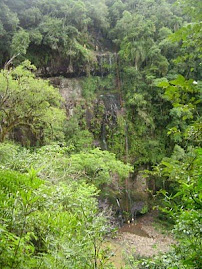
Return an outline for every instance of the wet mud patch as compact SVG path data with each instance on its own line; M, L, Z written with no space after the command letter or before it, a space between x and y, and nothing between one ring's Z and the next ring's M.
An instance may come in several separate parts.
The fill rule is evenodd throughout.
M141 237L148 237L148 238L150 237L148 233L143 229L141 224L139 223L134 223L136 222L129 224L125 224L119 229L119 233L121 234L123 233L127 233L134 234Z
M126 224L119 229L117 237L114 239L110 240L111 249L113 254L110 260L111 260L115 267L115 268L119 269L124 268L124 257L128 257L132 255L140 257L151 257L156 255L160 253L164 253L170 250L172 244L176 243L175 242L171 235L163 233L163 231L154 228L154 216L153 211L137 219L135 223Z

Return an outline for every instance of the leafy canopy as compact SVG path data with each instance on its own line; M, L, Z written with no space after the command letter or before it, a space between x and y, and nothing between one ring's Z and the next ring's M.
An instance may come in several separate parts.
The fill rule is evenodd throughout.
M38 141L42 143L50 139L62 139L62 128L65 117L64 111L60 108L62 99L57 89L50 85L49 82L35 77L31 70L35 70L35 68L29 61L25 61L24 63L13 69L7 70L1 70L0 77L0 140L4 141L6 137L14 130L20 127L27 135L29 140L28 132L31 132Z

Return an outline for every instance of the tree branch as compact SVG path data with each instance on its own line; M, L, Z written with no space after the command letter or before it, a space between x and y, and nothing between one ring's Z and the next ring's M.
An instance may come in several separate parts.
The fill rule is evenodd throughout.
M5 63L4 68L6 70L8 70L9 65L11 64L14 59L20 55L20 53L19 53L15 55L13 55L11 59Z

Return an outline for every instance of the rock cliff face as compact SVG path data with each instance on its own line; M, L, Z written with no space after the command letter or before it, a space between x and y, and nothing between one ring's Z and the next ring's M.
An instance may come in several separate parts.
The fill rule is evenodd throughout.
M57 57L54 57L45 64L44 64L42 68L38 68L37 75L43 77L49 77L62 76L68 78L74 78L91 75L95 76L105 76L105 75L110 73L113 67L113 65L115 65L117 61L117 54L109 51L103 52L93 51L91 57L92 58L88 61L84 61L82 64L78 65L75 61L75 63L71 61L69 57L63 58L57 55Z
M69 119L75 115L77 107L81 105L83 110L85 111L84 116L88 130L93 133L93 125L96 120L99 123L97 132L99 133L97 137L95 137L94 146L100 147L104 150L108 150L107 130L110 129L116 128L117 123L117 119L119 116L124 114L121 104L119 91L96 91L94 98L90 102L83 97L83 83L84 77L75 78L55 77L50 77L49 79L53 85L59 89L63 97L68 119ZM147 181L140 171L136 175L132 175L128 180L128 191L120 190L119 187L112 186L112 195L109 199L114 208L118 213L120 218L120 212L128 212L132 219L138 214L143 213L147 210L148 204L148 191L147 193L148 186ZM116 192L120 193L117 197L113 196ZM118 178L113 181L118 182ZM116 202L118 198L119 203Z
M58 88L59 88L61 94L64 99L64 103L66 110L68 118L74 115L74 109L76 105L77 104L83 99L82 96L82 85L81 83L82 79L80 78L73 78L55 77L50 77L49 79L52 85L53 85Z
M70 119L76 115L78 107L81 107L83 111L83 119L86 123L86 128L94 135L94 146L100 147L104 150L110 149L108 142L108 136L109 132L113 133L116 129L119 116L124 116L125 113L122 106L122 98L119 86L117 82L117 66L118 60L116 54L111 52L98 52L94 52L95 61L85 65L81 65L80 67L71 65L68 59L59 59L49 62L44 68L39 70L38 75L48 78L55 87L59 88L60 92L64 99L64 103L67 114L67 118ZM128 219L128 215L124 217L124 212L128 212L130 217L134 218L137 214L146 212L148 205L148 185L146 180L140 171L136 175L132 175L127 181L127 185L126 190L122 187L121 191L119 186L115 187L116 184L112 186L111 195L109 198L109 203L113 205L114 209L118 212L119 217ZM95 91L89 101L84 92L84 81L89 76L93 77L98 76L101 85L104 82L107 75L111 75L114 79L114 85L100 87L99 85L95 85ZM118 178L113 181L118 182ZM119 192L118 196L114 195ZM113 141L113 134L111 138Z
M106 132L106 128L109 127L113 128L116 124L118 115L122 112L119 93L115 92L111 93L107 91L101 92L98 91L90 102L83 97L83 77L77 78L53 77L48 78L53 86L59 88L61 94L64 99L64 103L68 118L71 118L74 114L77 106L82 105L82 107L85 111L85 115L86 124L89 130L93 129L92 128L93 122L95 118L100 122L99 131L99 135L100 141L96 141L94 145L98 145L107 151Z
M37 75L49 79L53 85L59 89L65 101L65 106L67 113L67 117L69 118L73 116L77 107L82 103L82 107L85 111L86 117L85 117L87 126L90 131L92 131L95 119L99 125L99 133L96 138L95 145L99 146L105 150L108 149L106 138L106 127L110 128L116 125L118 115L121 113L121 98L120 93L116 88L115 82L118 57L116 53L108 51L93 51L93 58L94 60L88 63L78 66L71 64L69 58L65 59L59 57L54 60L49 61L43 68L39 69ZM84 95L83 83L86 77L98 77L101 85L103 81L108 74L114 77L114 85L110 91L106 86L99 87L97 84L94 95L90 102Z

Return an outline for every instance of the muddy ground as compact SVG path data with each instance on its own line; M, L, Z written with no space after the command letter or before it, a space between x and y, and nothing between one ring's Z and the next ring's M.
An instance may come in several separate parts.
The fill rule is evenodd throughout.
M119 229L117 237L114 239L109 241L109 244L112 249L113 255L111 258L111 260L116 268L119 269L124 267L124 257L128 256L133 255L144 257L151 257L156 255L160 252L165 253L170 249L171 245L175 243L175 242L171 235L168 231L160 229L161 228L156 228L155 219L156 215L154 211L140 217L134 222L125 225Z

